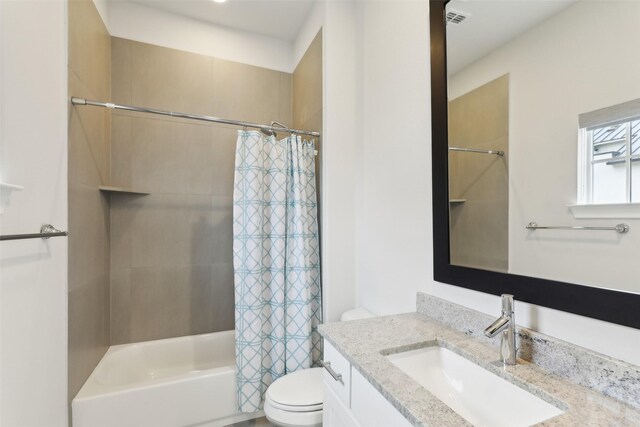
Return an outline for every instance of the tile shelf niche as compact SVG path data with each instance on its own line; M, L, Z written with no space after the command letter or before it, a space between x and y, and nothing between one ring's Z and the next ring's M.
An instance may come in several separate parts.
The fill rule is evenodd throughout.
M148 195L151 194L147 192L137 191L132 189L110 186L98 186L99 190L106 193L111 194L119 194L142 195Z

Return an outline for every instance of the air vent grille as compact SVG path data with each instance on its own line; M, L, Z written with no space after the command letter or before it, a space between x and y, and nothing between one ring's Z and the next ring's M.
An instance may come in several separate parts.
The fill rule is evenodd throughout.
M446 13L446 18L447 24L456 24L456 25L460 24L471 16L469 13L451 9Z

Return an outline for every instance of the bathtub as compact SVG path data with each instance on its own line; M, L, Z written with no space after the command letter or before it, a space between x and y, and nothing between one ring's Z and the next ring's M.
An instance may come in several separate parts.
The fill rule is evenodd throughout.
M73 427L170 427L199 426L216 427L261 416L263 413L241 414L237 410L234 330L214 333L115 346L111 346L72 402L72 413Z

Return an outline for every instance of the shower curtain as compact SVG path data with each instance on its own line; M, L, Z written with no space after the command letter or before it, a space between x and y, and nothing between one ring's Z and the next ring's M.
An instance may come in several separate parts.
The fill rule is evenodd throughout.
M235 295L235 316L238 406L241 412L253 412L261 409L264 393L269 385L281 375L312 366L321 358L321 340L316 327L321 321L321 300L319 250L314 162L314 143L302 140L301 136L292 136L278 141L274 136L266 137L259 132L239 131L236 150L233 216L233 252Z

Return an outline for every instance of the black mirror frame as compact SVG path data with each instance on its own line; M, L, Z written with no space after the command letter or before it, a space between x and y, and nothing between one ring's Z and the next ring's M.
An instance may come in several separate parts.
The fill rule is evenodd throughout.
M430 40L431 95L433 215L433 242L434 280L444 283L495 295L510 293L518 300L566 312L640 329L640 295L626 292L518 275L452 265L450 261L448 180L448 120L447 115L448 105L446 51L446 24L445 7L448 0L429 0Z

